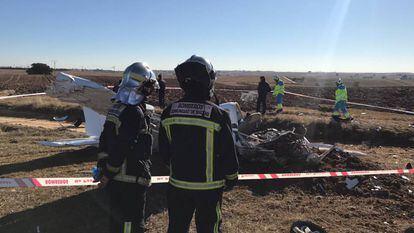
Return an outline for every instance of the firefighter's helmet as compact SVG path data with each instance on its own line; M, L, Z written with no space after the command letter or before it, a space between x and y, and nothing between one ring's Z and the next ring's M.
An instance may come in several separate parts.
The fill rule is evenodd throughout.
M190 88L195 84L200 87L210 91L213 89L216 77L216 73L210 61L200 56L194 55L188 59L184 62L178 65L175 69L176 76L181 88L185 91Z
M140 104L144 100L146 96L150 95L151 93L158 85L155 74L149 67L146 63L138 62L132 64L126 68L123 74L122 80L119 86L119 89L117 93L113 98L115 100L127 104L133 105Z

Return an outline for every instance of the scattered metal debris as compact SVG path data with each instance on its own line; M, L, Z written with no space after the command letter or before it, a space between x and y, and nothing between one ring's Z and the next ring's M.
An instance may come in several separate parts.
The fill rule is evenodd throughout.
M63 121L64 121L68 119L68 115L60 117L56 117L58 116L53 117L54 122L55 121L60 121L58 122Z
M321 160L319 155L313 152L311 147L308 145L308 141L304 139L304 135L302 134L295 133L295 128L289 131L283 130L279 130L272 128L270 128L265 130L256 132L249 135L241 133L238 134L239 138L237 148L240 155L248 160L266 162L275 161L281 164L285 164L289 162L300 162L317 163Z
M373 189L370 190L372 191L380 191L382 189L381 186L374 185L373 188Z
M351 179L347 177L345 180L346 184L346 188L350 190L357 186L359 184L359 180L357 178L353 179Z

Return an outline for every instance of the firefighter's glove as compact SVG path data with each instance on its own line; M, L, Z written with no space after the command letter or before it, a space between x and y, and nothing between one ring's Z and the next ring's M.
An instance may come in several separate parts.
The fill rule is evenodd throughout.
M107 167L106 166L106 163L108 159L108 154L105 152L99 152L98 154L97 167L103 170L103 168Z
M99 181L100 181L98 184L98 188L102 189L106 187L109 181L109 178L104 175L104 177L103 175Z
M139 160L138 163L141 170L142 171L141 176L142 177L147 179L151 179L151 175L150 171L152 163L151 162L148 158L147 160Z
M226 179L225 182L224 191L228 191L232 190L237 183L237 179L230 180Z
M104 159L99 159L97 162L97 167L103 169L105 167L106 167L107 158L102 158Z

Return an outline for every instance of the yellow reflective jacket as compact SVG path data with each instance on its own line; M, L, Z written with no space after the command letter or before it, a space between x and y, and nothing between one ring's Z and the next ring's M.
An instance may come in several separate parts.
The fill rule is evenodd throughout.
M280 80L279 80L277 84L276 84L274 88L273 95L277 95L280 94L284 95L285 91L285 89L284 82Z
M335 93L335 98L336 102L343 101L347 101L348 99L347 91L346 87L342 86L341 86L339 87L338 87Z

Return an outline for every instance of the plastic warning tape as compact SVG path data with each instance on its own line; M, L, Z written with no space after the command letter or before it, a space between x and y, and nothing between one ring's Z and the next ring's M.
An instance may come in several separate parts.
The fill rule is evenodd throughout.
M377 109L389 111L399 113L405 114L414 115L414 112L406 110L384 107L373 105L347 101L347 104L350 105L365 107L373 109ZM334 103L336 102L335 100L331 99L324 98L306 95L287 91L285 91L285 94L299 97L312 99ZM244 89L246 90L240 89L214 89L218 91L235 92L239 92L254 91L256 90L250 90ZM169 87L166 89L177 90L181 88L175 87Z
M325 172L294 173L282 173L260 174L241 174L238 176L239 180L255 180L278 179L291 179L312 178L335 177L358 176L383 175L400 174L414 174L414 169L398 169L394 170L388 170L354 171ZM77 178L0 178L0 188L27 187L54 187L77 186L84 186L97 185L97 183L93 182L93 178L89 177L81 177ZM152 176L152 184L163 183L167 183L169 179L169 176Z
M378 106L367 104L358 103L354 102L349 102L348 100L347 104L350 105L352 105L366 107L371 108L378 109L395 112L397 113L401 113L405 114L414 115L414 111L410 111L399 109L390 108ZM324 98L317 97L301 94L285 91L285 93L291 95L306 98L314 99L318 100L331 102L334 103L335 101L335 100Z

